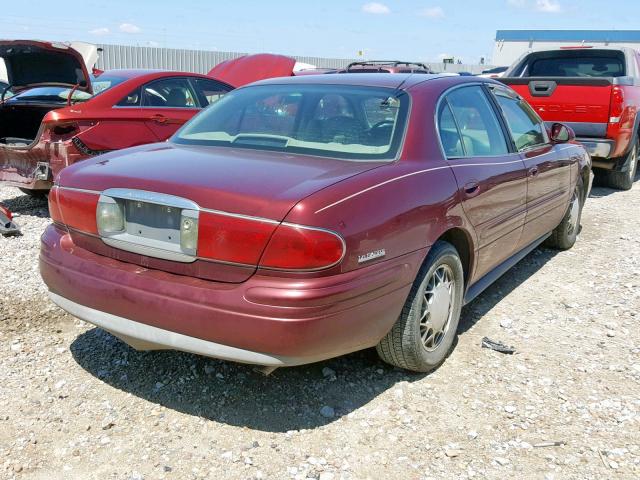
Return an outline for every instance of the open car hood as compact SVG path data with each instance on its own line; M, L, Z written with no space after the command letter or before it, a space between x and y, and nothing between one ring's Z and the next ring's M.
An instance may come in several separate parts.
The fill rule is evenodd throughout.
M7 80L14 92L23 89L45 85L73 87L77 85L79 90L91 93L91 85L89 73L82 55L77 50L63 43L17 40L0 40L0 63L4 63L6 71Z
M214 78L237 88L253 82L270 78L292 76L297 61L293 58L281 55L269 54L256 54L252 55L248 55L222 62L209 71L208 75Z

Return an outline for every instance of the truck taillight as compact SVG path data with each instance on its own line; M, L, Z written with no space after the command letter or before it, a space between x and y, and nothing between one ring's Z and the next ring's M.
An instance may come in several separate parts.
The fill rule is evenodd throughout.
M49 196L49 204L50 214L53 221L83 232L93 234L98 234L96 220L96 212L99 196L94 193L77 190L61 189L63 188L55 187L51 189Z
M316 270L328 268L340 262L345 254L345 245L342 237L331 231L296 225L283 223L276 230L269 242L260 262L261 267L286 270Z
M624 92L620 86L615 86L612 88L611 99L610 114L609 123L615 123L619 122L624 110Z

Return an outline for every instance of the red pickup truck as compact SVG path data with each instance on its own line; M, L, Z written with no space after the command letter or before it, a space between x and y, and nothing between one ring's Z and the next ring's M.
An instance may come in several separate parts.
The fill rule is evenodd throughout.
M610 48L571 47L528 53L515 62L499 80L513 88L531 104L548 126L558 121L573 128L579 141L583 143L592 156L594 171L604 178L608 185L618 189L627 190L632 187L636 173L640 148L639 126L640 118L640 54L631 48Z

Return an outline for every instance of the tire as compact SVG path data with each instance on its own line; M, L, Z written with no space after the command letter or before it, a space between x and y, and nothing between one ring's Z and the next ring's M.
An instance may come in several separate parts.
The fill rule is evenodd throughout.
M640 151L640 137L636 139L636 140L629 153L630 164L628 170L624 172L614 171L607 171L606 174L607 185L613 188L621 190L630 190L634 183L638 165L638 155Z
M456 334L463 300L464 284L463 268L457 250L449 243L440 241L433 246L418 274L400 316L392 328L375 348L383 361L398 367L417 372L428 372L437 368L447 357L452 347ZM432 303L430 308L428 298Z
M38 199L43 199L47 197L48 195L48 190L36 190L17 187L23 193L33 198Z
M585 200L582 180L578 180L578 184L575 189L566 213L558 226L553 230L551 235L545 243L546 246L560 250L567 250L573 247L576 241L581 228L581 216Z

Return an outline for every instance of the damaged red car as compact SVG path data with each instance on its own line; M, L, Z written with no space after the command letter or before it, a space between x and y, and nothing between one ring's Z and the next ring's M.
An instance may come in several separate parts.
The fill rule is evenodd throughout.
M174 349L271 368L312 362L375 346L384 361L414 371L431 371L444 360L453 345L462 307L542 242L559 249L570 249L579 233L581 210L591 185L590 158L568 127L555 123L548 132L539 116L513 90L492 80L452 76L360 73L272 79L236 89L194 118L168 142L111 153L63 169L49 197L52 222L42 237L40 271L54 302L74 316L97 325L138 349Z
M65 44L28 41L0 41L0 58L4 60L13 97L0 99L0 182L20 188L27 194L38 195L49 190L57 173L63 168L78 161L114 150L166 140L199 111L234 88L261 79L292 74L295 60L285 56L263 54L247 56L221 64L205 75L183 72L144 70L109 70L95 77L89 74L82 56L78 51Z

